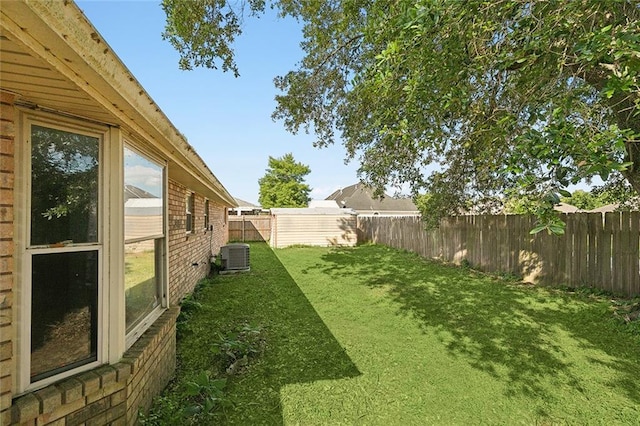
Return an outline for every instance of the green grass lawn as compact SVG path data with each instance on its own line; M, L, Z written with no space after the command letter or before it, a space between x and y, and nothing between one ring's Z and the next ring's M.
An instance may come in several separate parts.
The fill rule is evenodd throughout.
M179 398L181 385L203 370L219 371L211 346L222 334L246 324L262 330L260 352L244 369L229 376L224 398L227 403L210 423L243 424L361 424L365 425L482 424L640 424L640 338L613 318L608 299L516 284L465 269L441 265L404 252L370 244L346 249L292 248L272 251L264 244L251 245L251 272L239 275L216 276L203 285L195 298L200 306L180 328L178 378L165 395Z

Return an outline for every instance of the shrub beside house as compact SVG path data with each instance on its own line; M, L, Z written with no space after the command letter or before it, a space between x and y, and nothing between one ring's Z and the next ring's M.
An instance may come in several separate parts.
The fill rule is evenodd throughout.
M210 270L210 259L228 239L227 211L238 204L162 112L73 2L28 1L2 2L0 18L0 424L134 424L139 410L148 408L152 398L162 390L175 370L175 323L179 303Z

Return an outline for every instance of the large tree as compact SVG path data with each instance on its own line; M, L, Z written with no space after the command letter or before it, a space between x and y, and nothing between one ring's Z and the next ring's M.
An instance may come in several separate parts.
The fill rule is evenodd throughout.
M270 156L268 162L268 167L264 176L259 179L259 202L263 208L282 207L307 207L310 200L309 195L311 188L304 182L305 176L310 173L310 168L302 163L296 162L292 154L288 153L281 157L275 158Z
M272 2L282 13L303 21L303 48L305 55L297 69L275 79L276 86L283 91L274 114L291 132L314 131L319 147L342 139L350 159L359 160L361 178L382 192L387 184L410 183L414 193L430 193L424 209L432 215L454 214L480 201L504 195L524 195L540 200L541 230L558 224L550 209L569 185L598 175L607 181L611 173L619 173L634 190L640 194L640 28L640 4L634 0L417 0L409 1L367 0L305 1L281 0ZM219 57L223 68L237 71L229 45L240 32L241 9L232 9L226 0L202 0L195 3L163 0L168 19L165 36L180 50L184 67L203 65L215 67ZM265 0L251 0L245 4L254 14L264 10Z

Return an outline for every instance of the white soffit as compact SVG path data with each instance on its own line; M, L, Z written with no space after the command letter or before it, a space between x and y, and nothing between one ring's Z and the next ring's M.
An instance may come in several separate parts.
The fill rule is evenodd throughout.
M170 170L181 183L208 196L214 196L226 205L235 206L235 201L183 136L173 125L79 9L73 2L44 0L24 0L20 1L2 1L0 9L0 64L2 89L17 94L17 101L27 106L33 106L120 127L139 137L169 159Z

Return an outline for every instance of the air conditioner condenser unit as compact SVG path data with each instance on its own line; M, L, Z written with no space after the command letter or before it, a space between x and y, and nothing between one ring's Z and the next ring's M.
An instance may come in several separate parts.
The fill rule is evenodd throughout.
M229 244L221 247L220 258L221 256L221 265L222 271L248 271L250 268L250 254L249 245L247 244L235 243L237 244Z

